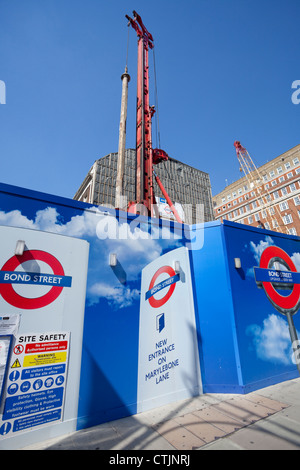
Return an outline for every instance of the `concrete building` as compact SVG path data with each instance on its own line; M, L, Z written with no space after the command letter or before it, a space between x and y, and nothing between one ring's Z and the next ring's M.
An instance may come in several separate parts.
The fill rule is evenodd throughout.
M184 221L189 224L199 222L205 222L214 220L210 179L208 174L174 159L170 157L168 161L162 162L155 166L155 170L163 184L174 205L178 203L182 205L184 210ZM111 153L95 161L74 197L75 200L86 202L98 205L109 205L115 207L116 182L118 153ZM128 201L135 201L135 177L136 155L135 149L127 149L125 153L124 178L123 192ZM154 180L154 187L155 195L162 204L164 201L163 194Z
M267 229L274 230L300 236L300 144L258 168L261 179L255 192L253 187L249 187L249 183L246 176L229 185L221 192L213 197L214 214L216 219L224 220L224 219L258 227L260 222ZM264 194L264 202L259 195L259 194Z

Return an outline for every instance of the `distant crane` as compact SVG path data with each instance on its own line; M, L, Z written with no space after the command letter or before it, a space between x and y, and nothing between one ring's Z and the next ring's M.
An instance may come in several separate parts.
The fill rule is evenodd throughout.
M148 51L154 47L153 38L144 25L141 18L136 11L133 11L133 19L126 15L130 25L133 27L137 34L138 40L138 57L137 80L137 98L136 121L136 200L129 203L128 210L130 212L151 216L157 215L155 212L156 204L153 183L153 175L169 204L177 222L183 223L177 212L160 180L153 170L153 166L169 158L167 154L164 150L152 148L152 117L155 112L155 108L149 104L149 72Z
M266 213L270 218L272 222L272 230L283 233L288 233L287 227L285 226L281 215L276 204L272 202L271 194L263 183L263 179L258 169L255 165L247 150L243 147L239 141L235 141L234 145L240 166L245 175L249 185L249 189L255 192L259 202L261 209L266 211Z

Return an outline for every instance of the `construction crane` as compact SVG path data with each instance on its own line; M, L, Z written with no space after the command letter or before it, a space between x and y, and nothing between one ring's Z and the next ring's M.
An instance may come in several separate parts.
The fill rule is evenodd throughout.
M259 171L245 147L243 147L239 141L235 141L234 144L241 171L243 171L247 180L249 185L249 189L256 193L261 209L266 211L272 222L272 227L275 231L283 233L289 233L284 223L281 214L278 209L277 205L272 202L272 198L267 186L263 184L263 179ZM275 211L269 209L271 208Z
M155 178L169 205L178 223L183 223L177 212L160 180L154 171L152 166L169 159L167 154L164 150L152 148L152 118L155 112L155 108L149 104L149 65L148 56L149 48L153 49L154 45L154 41L152 36L144 25L141 18L136 11L133 11L133 19L126 14L126 17L137 34L138 42L137 92L136 127L136 200L129 203L128 208L128 212L150 216L157 216L156 203L153 182L153 177Z

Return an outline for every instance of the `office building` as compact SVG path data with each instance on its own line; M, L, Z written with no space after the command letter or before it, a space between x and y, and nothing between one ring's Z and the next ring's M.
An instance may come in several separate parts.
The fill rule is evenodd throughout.
M163 184L174 205L176 203L183 206L185 223L205 222L214 220L210 179L208 174L174 159L169 157L169 160L162 162L155 166L155 170ZM115 206L115 195L117 168L118 153L110 153L94 163L75 195L73 199L99 205L106 205ZM127 149L125 153L124 178L123 194L127 199L127 201L134 201L135 197L136 153L134 149ZM164 197L155 180L154 182L154 190L158 205L166 206Z

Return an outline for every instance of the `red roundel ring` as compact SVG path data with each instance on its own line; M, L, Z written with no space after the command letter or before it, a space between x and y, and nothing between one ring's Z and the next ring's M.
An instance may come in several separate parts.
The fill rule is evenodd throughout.
M44 307L53 302L61 293L64 287L54 286L44 295L36 298L27 298L20 295L16 292L11 284L0 284L0 293L6 302L7 302L15 307L25 309L35 309ZM27 250L20 256L12 256L3 266L1 271L14 271L20 264L33 259L45 262L47 264L52 268L54 275L60 276L64 276L64 271L62 266L58 260L52 255L46 252L39 250Z
M282 313L290 312L291 313L295 313L299 306L300 296L300 284L294 284L291 294L287 296L283 296L279 294L273 286L271 282L262 282L263 286L266 293L268 297L275 307ZM286 266L289 270L293 272L298 272L293 262L286 252L278 247L272 246L265 249L261 255L260 264L260 268L268 269L272 261L276 261L280 262Z
M158 308L165 304L170 298L172 295L176 286L176 283L172 283L174 284L171 284L165 296L158 300L154 298L154 296L150 297L149 300L150 305L154 308ZM154 286L155 282L159 275L165 273L170 275L170 277L175 276L176 274L172 267L168 266L164 266L160 268L159 268L157 272L154 275L150 283L148 291L149 290L151 290Z

